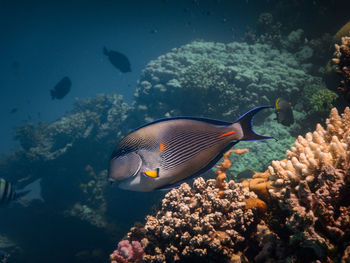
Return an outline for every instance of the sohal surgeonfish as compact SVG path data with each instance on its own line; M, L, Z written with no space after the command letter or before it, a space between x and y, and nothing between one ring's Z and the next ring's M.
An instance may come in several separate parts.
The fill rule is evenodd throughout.
M278 123L281 123L282 125L289 126L294 123L294 117L291 105L291 103L282 98L278 98L275 103L275 110L277 118Z
M106 55L113 66L114 66L118 69L123 73L131 72L131 68L129 60L125 55L119 52L110 50L109 52L105 46L103 49L104 56L105 55Z
M250 110L233 123L224 121L195 117L178 117L161 119L144 125L138 128L122 139L117 145L110 158L109 171L109 180L119 182L119 187L123 189L144 192L158 189L164 190L176 187L187 179L197 176L211 169L228 149L240 141L261 140L273 139L268 137L257 134L253 129L252 122L254 115L261 110L267 108L273 108L270 106L262 106Z

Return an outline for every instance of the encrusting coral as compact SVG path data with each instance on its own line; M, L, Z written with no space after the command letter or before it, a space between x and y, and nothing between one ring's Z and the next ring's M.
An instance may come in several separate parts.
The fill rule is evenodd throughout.
M338 88L339 92L340 91L344 94L344 98L349 102L350 102L350 38L349 36L345 36L341 38L341 45L335 44L335 56L336 57L331 60L336 64L336 72L340 75L342 79L340 85Z
M294 145L287 153L287 159L273 162L264 173L256 173L252 179L237 183L233 181L216 183L212 178L206 181L202 178L194 180L192 188L186 183L167 193L158 212L153 216L147 216L145 226L134 226L127 235L128 241L140 241L145 253L142 259L146 262L317 262L345 262L349 257L350 243L349 239L350 229L350 199L348 194L350 185L350 109L346 108L340 117L334 107L326 124L326 130L319 123L314 132L307 133L305 137L299 136ZM259 200L254 192L261 198L265 196L267 204L266 211L263 216L255 200ZM217 194L223 190L222 198Z

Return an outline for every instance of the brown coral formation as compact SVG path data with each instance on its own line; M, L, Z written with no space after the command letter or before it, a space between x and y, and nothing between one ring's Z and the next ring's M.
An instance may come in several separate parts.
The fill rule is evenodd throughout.
M326 131L319 123L315 131L307 133L305 137L299 136L291 149L286 152L288 158L281 161L273 161L271 166L267 167L270 174L269 180L273 181L272 185L277 188L278 193L285 185L295 185L303 180L309 183L314 182L315 178L321 171L323 167L330 165L337 169L348 170L350 165L350 110L348 106L340 117L336 108L331 109L330 117L326 121L327 126ZM274 189L269 191L273 193Z
M168 193L163 200L161 209L153 216L148 216L144 227L133 227L128 235L129 241L140 240L145 251L144 261L149 262L348 262L350 253L350 173L350 109L346 108L340 117L335 107L326 122L327 129L318 124L314 133L307 133L305 137L299 136L294 145L287 153L287 159L272 162L267 171L256 175L244 185L233 181L227 181L223 199L219 195L215 180L206 181L202 178L195 179L192 189L188 184L184 184ZM256 191L259 195L268 195L268 206L259 207L257 203L261 200L250 190ZM266 211L263 217L258 211Z
M143 259L147 262L197 262L228 262L236 258L242 260L246 257L239 253L242 249L248 247L250 233L253 231L258 222L256 218L254 210L246 210L244 199L256 198L255 194L244 189L241 184L232 181L228 182L225 192L224 198L220 198L217 194L218 190L215 186L215 180L209 180L205 182L203 178L199 178L194 181L192 189L188 184L182 184L179 189L174 189L168 193L162 201L162 206L155 216L147 216L147 221L144 228L146 233L141 242L143 245L146 255ZM133 228L128 235L131 240L135 234L140 237L140 232L138 228Z
M318 124L314 133L307 133L305 137L299 136L292 148L286 151L288 158L281 161L273 161L272 166L268 166L269 177L265 177L265 183L270 183L276 188L269 190L270 198L279 204L274 216L284 220L283 228L276 232L287 231L289 243L294 247L306 252L311 261L318 259L327 262L332 262L344 254L345 248L350 245L349 239L350 229L349 219L350 199L347 193L349 189L350 157L350 109L346 108L343 114L339 116L337 111L334 107L331 111L330 118L326 120L327 129ZM297 258L301 255L292 255L291 258ZM282 218L280 212L284 211Z
M342 80L341 79L340 85L338 88L344 95L345 99L349 102L350 102L350 38L349 36L345 36L341 38L341 45L335 44L335 56L336 57L331 60L337 65L336 71L340 76Z

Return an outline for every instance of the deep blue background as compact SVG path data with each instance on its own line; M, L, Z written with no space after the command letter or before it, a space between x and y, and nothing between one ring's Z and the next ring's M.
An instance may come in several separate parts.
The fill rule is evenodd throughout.
M141 71L149 61L173 48L197 39L224 42L229 42L242 35L246 25L255 23L258 13L258 8L248 8L247 1L213 1L187 1L183 0L169 1L138 1L134 0L124 1L36 1L0 0L0 7L0 130L0 155L19 146L12 140L14 128L27 122L53 121L71 109L75 98L91 97L98 93L116 93L123 94L126 101L131 101ZM102 52L103 46L126 54L131 61L132 73L123 74L112 66ZM69 76L72 81L72 91L62 100L51 100L49 91L63 76ZM10 114L11 108L18 108L18 112Z

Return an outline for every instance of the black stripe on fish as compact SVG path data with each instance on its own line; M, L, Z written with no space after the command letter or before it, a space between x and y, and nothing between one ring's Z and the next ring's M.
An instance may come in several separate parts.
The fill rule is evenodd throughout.
M186 149L191 148L202 141L214 139L217 141L217 133L195 133L191 136L192 135L186 135L176 140L171 140L170 144L166 142L168 146L166 150L164 152L162 156L167 157L165 156L171 155L175 155L179 153L180 152L184 152Z
M141 138L136 138L133 136L125 136L120 142L117 146L117 147L113 152L110 158L111 159L136 151L140 149L146 149L151 150L154 148L155 142L150 140L146 141Z
M12 189L12 188L11 184L6 181L7 180L1 179L0 183L5 186L1 187L1 189L3 189L0 194L1 194L0 204L1 203L7 203L9 201Z
M198 154L202 151L207 149L214 145L218 142L217 133L211 132L213 133L206 133L198 134L192 141L185 138L183 140L175 142L175 148L168 147L168 151L162 156L162 167L165 169L170 169L183 163L190 159L194 156Z
M198 171L190 176L183 179L174 183L162 186L155 189L156 190L167 190L172 189L178 187L183 183L191 179L195 178L200 175L206 172L212 168L223 156L224 153L226 152L236 144L240 141L235 141L230 143L229 143L223 150L219 152L219 154L210 161L206 166L202 168Z

